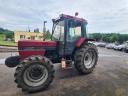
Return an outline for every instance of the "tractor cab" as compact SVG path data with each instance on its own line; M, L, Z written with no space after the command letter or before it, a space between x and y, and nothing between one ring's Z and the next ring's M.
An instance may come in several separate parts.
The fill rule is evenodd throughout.
M81 18L79 18L72 16L61 14L59 18L51 20L53 21L52 35L51 38L52 40L57 42L58 46L57 44L59 51L60 49L59 54L61 56L71 56L71 55L76 47L76 46L80 46L80 43L83 43L80 41L84 40L82 39L87 37L86 34L86 29L87 21Z
M59 18L55 19L53 19L53 23L52 34L52 40L59 41L74 41L81 37L85 37L86 39L86 29L87 21L81 18L79 18L67 15L61 14Z

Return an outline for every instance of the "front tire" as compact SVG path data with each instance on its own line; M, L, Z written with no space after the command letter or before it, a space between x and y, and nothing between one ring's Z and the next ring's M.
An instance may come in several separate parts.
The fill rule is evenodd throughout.
M98 57L98 52L96 46L93 44L89 43L83 46L79 49L76 51L75 56L75 61L74 59L75 63L76 64L74 64L76 69L77 69L79 73L83 74L87 74L92 72L95 67L97 63Z
M29 57L24 60L17 66L16 71L14 75L15 79L15 81L17 84L18 88L22 88L23 91L32 92L40 91L41 90L45 90L47 87L48 89L48 87L53 80L54 76L54 72L53 65L50 60L45 57L39 56L33 56Z

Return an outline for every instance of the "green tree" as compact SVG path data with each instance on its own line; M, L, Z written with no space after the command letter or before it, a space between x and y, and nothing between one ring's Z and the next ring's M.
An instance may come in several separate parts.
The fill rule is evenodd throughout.
M119 40L118 36L116 35L118 34L112 33L110 36L110 42L115 42Z
M115 42L122 43L126 41L128 41L128 34L124 34L114 33L102 33L104 34L98 33L92 33L94 34L89 34L89 38L93 38L97 40L98 41L103 40L103 41L111 43L111 42Z
M44 34L44 39L46 40L50 40L51 36L51 34L49 30L47 30Z
M4 34L6 38L8 38L13 39L14 37L14 32L7 29L0 28L0 34Z
M93 33L88 35L90 36L88 37L95 38L97 40L95 41L100 41L102 38L102 34L98 33Z

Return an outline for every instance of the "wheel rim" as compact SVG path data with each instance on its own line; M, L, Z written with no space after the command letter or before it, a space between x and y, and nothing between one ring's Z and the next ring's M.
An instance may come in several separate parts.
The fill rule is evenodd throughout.
M23 75L24 82L29 86L32 86L33 87L42 85L47 79L48 77L48 71L46 67L42 65L36 64L29 66L25 71Z
M96 57L95 51L91 50L87 50L89 51L85 53L84 56L84 66L88 69L92 68L93 67L95 63Z

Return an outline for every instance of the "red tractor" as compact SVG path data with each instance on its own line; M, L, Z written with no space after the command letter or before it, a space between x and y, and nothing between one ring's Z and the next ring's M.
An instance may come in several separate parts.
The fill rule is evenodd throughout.
M46 89L50 84L53 80L54 76L54 68L53 63L61 63L63 69L65 69L72 66L72 63L78 71L79 73L83 74L87 74L92 72L95 67L97 63L98 57L98 52L96 46L93 44L89 43L89 41L94 41L94 39L87 39L86 30L87 21L81 18L78 18L74 16L72 16L61 14L58 19L53 19L53 26L52 30L51 41L47 41L27 40L20 40L18 43L19 56L13 56L6 59L5 64L9 67L16 67L17 65L16 71L14 75L18 88L22 88L23 91L34 92Z

